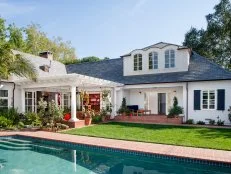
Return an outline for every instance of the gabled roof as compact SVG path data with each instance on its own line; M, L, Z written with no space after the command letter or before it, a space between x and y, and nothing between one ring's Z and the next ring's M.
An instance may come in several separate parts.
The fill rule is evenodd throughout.
M201 56L194 52L192 52L190 59L189 70L184 72L163 73L155 74L140 75L128 76L123 76L123 59L121 58L105 60L98 62L92 62L88 63L76 64L66 65L67 73L76 73L90 76L99 78L129 85L136 84L140 84L163 83L186 82L196 81L200 81L223 80L231 80L231 72L224 69L218 65Z
M177 48L180 49L190 49L188 47L174 44L164 42L160 42L143 48L141 49L136 49L134 50L127 54L120 56L122 57L126 57L131 55L131 52L135 51L136 50L141 50L145 51L151 48L155 48L162 49L166 47L171 45L179 47Z

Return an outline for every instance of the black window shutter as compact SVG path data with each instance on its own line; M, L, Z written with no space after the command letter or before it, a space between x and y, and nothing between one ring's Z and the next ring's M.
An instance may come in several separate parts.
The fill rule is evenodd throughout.
M217 110L223 110L221 111L225 110L225 90L223 89L218 89L217 92Z
M201 102L201 91L199 90L194 90L194 110L200 110Z

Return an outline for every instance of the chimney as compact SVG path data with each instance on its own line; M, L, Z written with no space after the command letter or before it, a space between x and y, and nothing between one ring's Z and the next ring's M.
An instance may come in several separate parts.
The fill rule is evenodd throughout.
M53 60L53 53L49 51L43 51L45 52L40 52L39 55L41 57L46 58L50 60Z

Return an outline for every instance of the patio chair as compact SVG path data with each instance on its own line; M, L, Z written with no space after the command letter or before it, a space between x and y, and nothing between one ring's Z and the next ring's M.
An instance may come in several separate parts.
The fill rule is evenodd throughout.
M133 116L135 115L135 112L136 114L139 108L138 105L127 105L127 108L131 111Z

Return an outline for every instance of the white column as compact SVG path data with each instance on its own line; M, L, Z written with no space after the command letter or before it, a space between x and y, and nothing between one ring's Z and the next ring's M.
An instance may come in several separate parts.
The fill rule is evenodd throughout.
M71 86L71 119L68 121L73 122L74 122L78 120L76 117L76 86Z
M21 112L24 113L25 113L25 91L22 87L21 89Z
M112 107L113 105L112 109L112 113L111 118L114 118L117 114L117 106L116 99L117 101L116 94L117 96L116 92L116 88L113 88L112 91L113 95L112 93Z
M184 121L186 121L187 117L187 108L188 110L187 105L188 102L187 99L188 101L187 96L187 87L185 83L183 86L183 103L184 117Z

